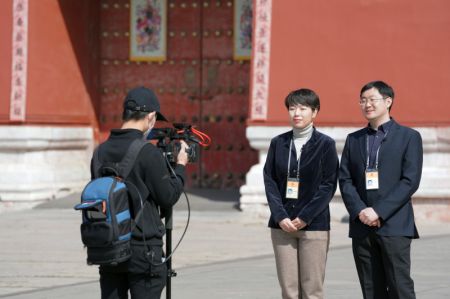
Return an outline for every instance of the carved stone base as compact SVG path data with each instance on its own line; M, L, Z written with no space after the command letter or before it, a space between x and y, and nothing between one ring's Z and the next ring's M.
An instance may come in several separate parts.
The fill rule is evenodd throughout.
M0 126L0 165L2 165L2 175L0 181L0 211L5 210L25 208L31 207L41 202L66 195L70 193L80 191L90 178L90 160L93 149L93 129L89 127L61 127L39 126Z
M424 218L425 217L434 218L438 217L441 222L445 220L450 221L450 217L437 216L444 206L448 212L450 204L450 127L443 127L427 128L414 128L420 132L423 140L424 154L424 161L421 184L414 196L414 205L416 213L416 217ZM263 176L263 169L271 139L277 135L290 130L291 127L249 126L247 130L246 134L251 146L259 151L259 163L251 167L250 171L246 174L246 184L240 188L240 206L241 210L250 214L263 215L269 215L269 210L267 204L264 187ZM319 127L318 130L328 135L336 140L336 144L339 156L341 155L346 138L348 134L359 129L355 127ZM330 206L333 219L339 220L346 215L346 211L340 196L339 187ZM436 211L432 211L434 206Z

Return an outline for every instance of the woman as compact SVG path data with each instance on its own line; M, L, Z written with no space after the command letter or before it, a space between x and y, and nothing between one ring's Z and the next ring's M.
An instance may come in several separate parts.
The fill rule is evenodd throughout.
M321 108L319 98L314 91L307 89L300 89L292 92L285 98L285 105L289 113L292 130L272 138L264 169L264 180L267 199L271 212L271 216L268 225L271 229L271 237L275 255L278 278L282 291L282 299L295 299L323 298L323 286L329 241L330 219L329 204L336 190L339 164L334 140L316 130L312 123Z

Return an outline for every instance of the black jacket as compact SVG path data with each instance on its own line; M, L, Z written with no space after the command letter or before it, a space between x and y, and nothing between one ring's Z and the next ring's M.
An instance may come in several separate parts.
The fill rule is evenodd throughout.
M287 172L290 143L293 137L293 131L286 132L272 139L264 168L264 181L267 199L271 211L271 215L268 226L272 228L280 228L278 224L284 218L294 219L298 217L308 224L303 230L330 230L330 219L329 204L336 190L339 164L334 140L326 135L319 132L314 128L311 138L303 147L300 164L300 184L299 199L286 199ZM297 165L297 157L294 145L291 151L291 175L296 175Z
M345 204L350 216L350 224L349 237L365 237L370 231L375 230L377 234L384 236L396 236L419 237L415 225L411 197L418 188L421 177L423 158L423 153L421 136L417 131L400 125L393 120L393 124L381 145L379 151L379 190L366 190L365 183L365 171L367 155L366 143L367 127L352 133L348 135L342 155L339 178L340 190ZM365 225L360 221L358 215L360 211L367 207L372 207L381 219L382 225L379 229Z
M151 273L160 273L166 265L155 265L161 263L163 242L162 238L165 232L165 228L160 216L160 209L171 208L178 200L183 189L185 167L179 164L175 168L176 177L171 176L164 158L160 150L150 143L142 148L129 175L127 180L136 186L144 203L145 201L143 212L132 232L131 248L132 254L131 259L116 266L100 266L100 273L112 272ZM99 156L100 162L120 162L125 155L129 147L134 140L143 138L143 132L135 129L113 129L108 139L99 146ZM133 187L129 188L132 199L131 208L131 214L134 219L141 208L139 196ZM91 176L94 176L93 164L91 161Z
M129 181L136 186L144 202L146 202L145 207L132 234L132 243L138 243L143 241L143 233L145 233L146 243L153 245L162 245L162 238L165 232L165 228L160 217L160 213L159 209L171 208L178 200L183 189L185 167L178 164L175 168L176 177L171 176L164 158L160 150L152 144L149 143L143 147L138 156L131 172L127 179ZM133 140L143 138L143 132L133 129L113 129L109 137L104 143L99 146L99 157L101 162L118 162L122 160ZM139 196L133 187L129 187L132 199L131 214L134 218L141 208L141 204ZM91 175L93 176L92 162L91 164Z

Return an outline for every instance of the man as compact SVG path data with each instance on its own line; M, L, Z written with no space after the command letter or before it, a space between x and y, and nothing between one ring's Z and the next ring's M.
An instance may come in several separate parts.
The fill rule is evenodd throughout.
M419 238L415 224L411 197L418 188L421 176L423 155L421 135L416 131L400 125L389 116L394 100L394 90L383 81L375 81L367 84L361 89L359 101L362 113L369 123L367 127L348 135L342 155L339 182L342 197L350 216L349 235L352 239L353 254L364 298L382 299L387 298L399 298L404 299L415 298L414 284L410 274L410 247L412 238Z
M133 187L129 188L132 200L130 207L133 217L138 219L132 234L131 244L132 254L131 259L116 266L100 266L100 282L102 299L128 298L128 290L132 299L147 298L159 298L166 282L167 272L166 265L162 263L163 253L162 247L163 243L162 239L165 229L160 217L160 209L167 209L172 207L178 200L182 192L185 178L184 172L188 159L186 151L187 145L182 141L181 149L177 157L177 163L172 176L169 172L167 164L160 150L150 143L144 145L137 157L131 172L127 179ZM126 96L123 107L123 123L121 129L112 129L108 139L99 146L99 158L102 163L109 163L120 162L125 155L131 143L137 139L143 139L152 128L157 120L166 120L160 111L160 106L157 98L153 91L143 87L138 87L130 91ZM91 173L93 177L93 168L91 163ZM140 217L135 216L140 212Z

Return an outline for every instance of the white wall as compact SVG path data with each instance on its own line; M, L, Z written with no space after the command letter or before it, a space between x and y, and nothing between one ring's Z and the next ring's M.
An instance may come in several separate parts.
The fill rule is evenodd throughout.
M89 166L93 148L93 129L89 127L63 127L41 126L10 126L0 126L0 163L2 171L0 177L0 211L7 209L15 209L32 206L43 201L49 200L75 192L80 191L90 178Z

